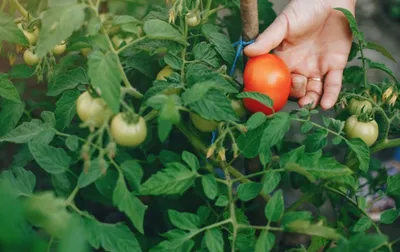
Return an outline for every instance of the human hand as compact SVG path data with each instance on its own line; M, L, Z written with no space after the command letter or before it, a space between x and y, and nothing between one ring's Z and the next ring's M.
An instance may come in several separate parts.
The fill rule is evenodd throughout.
M337 101L341 88L343 71L347 63L348 56L351 48L352 36L347 19L342 13L332 8L341 7L347 9L354 14L356 0L292 0L289 4L270 26L258 37L254 43L246 47L244 51L249 58L269 52L275 48L274 53L284 60L292 74L292 88L290 96L299 99L298 104L302 106L312 103L314 108L319 102L323 109L331 109Z

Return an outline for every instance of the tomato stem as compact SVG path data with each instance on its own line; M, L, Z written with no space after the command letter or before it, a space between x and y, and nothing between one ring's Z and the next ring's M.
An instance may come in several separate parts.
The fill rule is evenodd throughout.
M10 0L11 2L20 13L25 19L29 19L30 14L28 12L19 2L18 0Z

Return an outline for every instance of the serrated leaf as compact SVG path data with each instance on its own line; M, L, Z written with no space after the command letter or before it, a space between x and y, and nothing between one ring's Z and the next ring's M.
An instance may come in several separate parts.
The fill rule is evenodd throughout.
M229 201L228 196L221 194L220 194L217 199L215 203L216 206L223 207L227 206L229 203Z
M328 132L326 129L322 129L318 128L319 129L315 129L311 134L308 134L307 138L302 142L306 147L306 151L310 152L314 152L322 149L325 148L328 142L327 141Z
M134 160L128 160L121 164L121 168L123 172L124 176L128 183L134 191L139 192L140 192L140 188L141 180L143 176L143 170L140 164Z
M13 101L17 103L21 103L21 100L19 94L17 90L11 81L9 80L7 75L5 74L1 74L0 72L0 96L11 101Z
M351 31L352 30L354 37L358 40L362 41L364 40L363 35L359 32L357 22L353 14L348 10L344 8L334 8L334 9L342 12L346 17L349 23L350 27Z
M223 252L224 250L224 242L223 235L222 231L218 228L214 228L212 229L208 229L205 233L204 237L205 243L209 251L218 252Z
M266 124L266 127L262 136L261 141L259 148L259 151L270 148L277 144L284 138L285 134L289 131L290 127L290 118L288 113L282 112L277 112L279 113L275 113L272 119L268 120Z
M78 179L77 184L78 188L83 188L88 186L95 182L96 180L100 178L107 169L108 167L108 163L105 163L105 167L101 167L101 165L99 159L95 159L90 162L90 165L88 170L86 171L82 171Z
M43 131L44 131L41 121L37 119L33 119L32 121L23 123L14 129L4 136L0 138L0 141L4 141L16 143L25 143L30 141L31 140Z
M370 218L366 216L362 216L364 217L361 217L353 227L353 229L352 227L353 232L360 232L368 230L372 225L373 224Z
M28 195L32 194L34 190L36 183L36 178L34 174L30 171L28 171L21 167L14 167L14 168L10 170L6 170L1 173L0 174L0 178L6 180L12 185L14 190L16 190L19 194Z
M181 70L181 67L183 63L182 59L172 54L168 53L164 58L164 61L171 67L176 70Z
M92 85L99 88L101 92L101 96L110 108L114 113L118 113L120 106L120 90L121 86L120 83L122 79L118 65L118 61L117 56L113 53L109 52L104 54L99 51L94 51L89 55L89 59L88 63L89 67L88 72Z
M278 222L281 218L284 212L284 202L283 197L282 190L278 190L270 199L267 204L265 208L265 215L268 220L272 222Z
M8 100L3 100L1 104L0 119L1 117L0 124L0 137L4 136L5 135L15 128L23 114L25 108L25 104L23 103L18 103Z
M193 49L193 53L195 60L199 60L204 62L215 68L219 66L219 62L217 58L216 59L217 53L210 43L209 44L203 41L195 45Z
M382 46L378 44L372 42L368 42L366 46L366 48L379 52L384 56L393 61L396 62L396 61L392 55Z
M200 167L200 164L198 158L192 153L187 151L183 151L182 155L182 159L193 171L197 171Z
M170 209L169 211L168 209L168 215L171 222L174 226L180 229L189 231L193 230L197 230L199 227L200 220L198 216L194 214L190 213L179 212L175 210Z
M302 133L306 133L310 131L313 127L313 125L311 121L306 121L301 127L301 131Z
M43 57L47 53L55 46L61 43L61 41L66 40L71 36L73 32L81 28L85 20L85 14L84 12L88 5L82 4L69 4L71 5L66 5L61 8L57 7L51 8L47 10L43 13L42 22L41 21L42 26L40 31L39 38L36 48L36 52L39 58Z
M261 125L266 122L267 118L265 114L261 112L256 112L247 120L246 125L245 125L248 130L252 130L257 128Z
M56 96L60 94L66 90L73 89L79 85L80 84L84 84L89 83L89 79L85 70L85 69L81 68L77 68L71 70L64 74L60 74L55 76L53 81L52 81L48 91L47 94L49 96Z
M367 172L369 168L370 154L370 150L363 140L356 138L357 139L345 140L346 143L355 154L357 159L359 163L359 169L364 172Z
M271 98L264 94L256 92L244 92L240 93L235 97L243 99L245 98L255 100L268 107L271 108L273 107L273 101Z
M263 194L267 194L266 195L272 192L279 184L281 180L281 174L272 170L270 170L266 172L263 178L263 185L262 190Z
M140 252L142 251L138 242L135 236L129 229L125 224L121 223L111 224L101 223L93 219L85 218L85 232L87 240L91 246L97 249L103 248L107 251L112 252L127 252L136 251Z
M382 213L380 218L380 222L384 224L391 224L395 221L397 220L397 219L400 215L400 210L396 209L389 209L387 210L386 210Z
M222 33L219 32L220 28L211 24L204 24L201 29L203 34L207 39L207 40L213 44L214 44L216 50L224 60L226 63L231 64L233 61L235 57L235 52L231 45L231 42L230 42L228 37Z
M400 194L400 174L397 174L393 176L389 176L387 179L387 194L394 196L399 196Z
M11 69L9 72L9 76L13 79L26 79L32 77L35 72L35 68L33 68L25 64L15 64Z
M260 194L262 187L263 189L263 184L254 182L250 182L246 183L243 183L238 186L237 191L239 199L243 201L248 201L255 198L256 197Z
M282 220L281 222L283 226L286 226L292 222L299 220L304 220L311 221L313 217L311 212L304 211L301 211L297 212L288 212L283 215Z
M76 151L77 150L79 146L78 137L74 135L70 135L66 138L65 143L68 149L72 151Z
M245 134L240 135L237 139L237 143L239 148L244 156L244 157L248 158L252 158L256 157L259 152L259 148L262 136L263 136L265 126L264 128L263 125L253 130L249 131Z
M68 169L71 162L71 158L67 154L64 149L58 148L53 147L43 143L36 141L30 141L29 144L29 149L33 156L35 160L40 166L42 168L47 172L53 174L57 174L65 172Z
M156 79L157 70L156 72L158 66L154 63L155 61L153 57L146 52L138 51L128 57L121 59L122 63L127 70L131 70L133 69L137 70L142 73L148 77L152 79Z
M146 37L151 38L149 39L166 40L170 40L175 41L184 45L189 45L180 32L179 32L172 26L166 22L156 19L152 19L145 22L143 28L144 32L146 33Z
M0 16L0 41L6 41L12 43L24 45L26 46L29 45L29 42L23 33L14 22L14 18L3 12L2 12Z
M362 67L358 66L349 66L344 69L343 78L343 83L347 83L352 84L358 86L362 84L364 80L364 72Z
M144 218L145 213L148 207L141 202L134 194L129 191L125 183L124 178L122 174L120 174L113 194L113 204L118 207L118 209L126 214L129 218L134 226L139 232L143 234L144 232L143 226Z
M397 83L398 84L400 83L397 79L396 76L392 70L388 68L385 64L377 62L373 62L373 61L367 59L368 65L370 70L371 69L378 69L386 73L394 79Z
M213 200L218 196L219 192L218 186L214 176L210 174L204 176L202 176L201 181L203 189L204 192L207 197L208 198L212 200Z
M273 233L266 231L262 231L257 241L255 249L256 252L269 252L274 247L275 241L275 236Z
M61 97L56 103L55 115L57 120L57 129L61 130L68 126L71 122L73 118L76 114L76 101L78 98L80 94L80 92L76 90L67 90L69 91L65 91Z
M196 178L196 173L190 170L185 166L179 163L169 163L166 168L165 168L153 175L147 180L142 184L141 191L141 195L164 195L181 194L185 192L194 182Z

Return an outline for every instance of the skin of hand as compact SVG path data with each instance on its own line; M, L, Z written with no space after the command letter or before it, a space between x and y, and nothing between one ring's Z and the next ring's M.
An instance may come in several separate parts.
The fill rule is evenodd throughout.
M302 106L312 103L314 108L319 103L323 109L331 109L337 101L341 88L343 71L347 63L348 56L351 49L352 35L348 22L344 14L334 8L339 7L348 9L354 16L356 0L292 0L270 26L258 37L254 43L246 47L244 51L248 58L268 53L272 50L287 64L292 74L292 87L290 97L299 98L298 103ZM309 78L323 78L323 82L307 79Z

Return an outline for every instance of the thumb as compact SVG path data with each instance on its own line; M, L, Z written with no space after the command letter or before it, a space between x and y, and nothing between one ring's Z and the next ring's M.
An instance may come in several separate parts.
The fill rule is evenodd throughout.
M273 49L277 47L284 39L286 35L288 27L288 21L284 14L280 14L274 21L263 33L259 35L255 42L244 49L244 53L249 57L252 57L268 53Z

